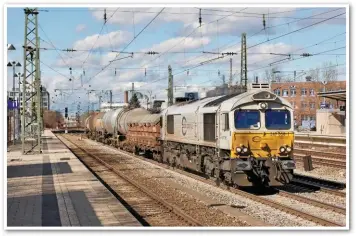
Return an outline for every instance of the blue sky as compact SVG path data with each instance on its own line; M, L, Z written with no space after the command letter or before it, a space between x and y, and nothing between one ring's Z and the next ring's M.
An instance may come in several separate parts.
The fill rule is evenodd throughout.
M184 8L166 8L159 14L162 8L120 8L106 8L108 21L103 27L104 8L41 8L38 17L41 46L50 50L41 49L41 60L42 82L49 90L54 101L51 105L53 109L63 110L68 105L70 112L75 112L76 102L81 102L82 107L86 109L88 102L86 91L89 87L96 90L113 90L114 101L123 101L123 91L131 88L131 83L135 81L135 87L145 94L151 93L158 98L165 98L166 94L168 65L172 66L176 86L187 84L188 88L176 88L176 96L188 90L204 92L204 88L222 84L222 74L229 80L229 59L233 59L233 84L240 80L240 63L241 33L247 32L248 76L251 82L254 76L259 76L260 80L265 80L265 70L276 68L281 71L296 71L301 80L310 74L309 70L318 67L322 68L324 63L331 63L337 71L339 80L345 80L346 48L346 18L345 9L329 8L280 8L276 7L264 8L249 7L239 8L202 8L202 26L199 28L199 9L194 7ZM24 26L24 8L7 8L7 43L13 43L18 50L8 52L8 59L23 62ZM216 58L223 52L237 52L237 55L222 58L200 66L201 62ZM53 89L72 89L79 89L62 96ZM89 96L90 102L98 102L99 92L94 92ZM301 59L300 53L316 54L321 52L326 53ZM83 51L69 52L53 50L53 44L58 50L70 48ZM133 57L120 60L110 63L114 58L123 58L131 55L124 52L133 52ZM12 71L8 70L8 88L12 86ZM271 53L292 54L290 60L285 56L268 54ZM293 73L282 73L284 79L292 78ZM158 16L137 37L137 35L157 14ZM147 55L142 52L157 51L159 55ZM69 67L72 67L72 81L70 81ZM263 26L263 13L266 20L266 30ZM120 51L126 47L123 53L119 54L110 51ZM102 94L104 102L108 99L108 95ZM217 53L213 54L203 53L203 51ZM279 63L272 63L284 59ZM339 15L333 19L327 19ZM321 69L321 73L327 69Z

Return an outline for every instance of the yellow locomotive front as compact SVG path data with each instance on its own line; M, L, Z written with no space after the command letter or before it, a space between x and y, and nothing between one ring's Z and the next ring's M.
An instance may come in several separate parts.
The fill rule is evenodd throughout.
M295 169L295 163L293 159L293 145L294 141L293 122L293 111L286 101L267 91L262 91L253 95L251 102L242 104L231 112L234 118L234 127L232 128L231 145L231 173L232 181L240 186L264 185L265 186L278 186L289 182L293 175L293 169Z

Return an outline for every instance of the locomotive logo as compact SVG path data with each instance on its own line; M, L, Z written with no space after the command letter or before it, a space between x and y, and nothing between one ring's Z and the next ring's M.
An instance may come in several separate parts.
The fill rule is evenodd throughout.
M253 142L260 142L261 141L261 137L257 136L254 136L252 139Z
M187 132L187 127L188 129L187 124L186 122L187 122L185 117L183 115L182 122L182 132L183 136L185 136Z

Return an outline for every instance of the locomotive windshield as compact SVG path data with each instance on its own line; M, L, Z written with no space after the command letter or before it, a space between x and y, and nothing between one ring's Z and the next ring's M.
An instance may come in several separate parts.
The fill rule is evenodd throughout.
M238 129L259 129L260 127L260 111L256 110L236 110L235 113L235 127Z
M291 121L290 112L287 110L266 110L265 114L266 128L269 129L276 129L285 130L290 129L291 125Z

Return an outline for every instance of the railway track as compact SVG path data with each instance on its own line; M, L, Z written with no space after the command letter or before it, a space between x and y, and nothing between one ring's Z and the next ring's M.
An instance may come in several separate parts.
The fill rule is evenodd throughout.
M211 208L215 204L205 205L198 202L200 196L193 196L190 198L184 198L179 192L171 191L177 189L172 181L167 194L160 192L163 189L155 188L157 181L154 187L149 185L149 181L145 182L146 180L160 178L170 178L159 176L151 177L141 176L137 173L141 171L150 171L150 167L140 168L135 167L138 159L130 155L115 148L115 150L123 154L102 152L96 148L79 141L77 137L70 135L65 137L58 135L60 140L62 140L73 153L77 155L88 168L92 168L85 163L89 160L82 160L89 157L100 163L102 167L94 167L93 171L103 175L107 170L115 174L111 178L111 183L107 183L108 187L115 186L114 191L122 198L126 201L126 205L133 208L138 216L144 218L146 225L155 226L250 226L267 226L269 225L249 216L246 217L242 212L237 213L242 219L236 218L234 214L229 214L228 216L218 209ZM117 183L117 177L121 178L128 183L138 189L138 193L134 190L126 190L130 187L124 182ZM155 206L150 207L146 213L148 207L146 204L148 196L155 201ZM162 213L156 212L156 205L160 208L164 207L166 209ZM139 192L144 192L145 196L140 197ZM124 188L122 191L118 187ZM75 137L68 139L69 136ZM125 155L130 156L128 159ZM144 206L140 206L143 202ZM149 219L152 215L153 219ZM103 144L97 143L103 146Z
M237 194L244 197L257 202L270 206L274 208L282 211L302 218L318 224L324 226L344 226L339 224L305 212L299 210L294 208L254 194L249 193L245 191L224 185L220 185L219 187L232 193ZM280 191L279 194L283 196L290 197L296 200L329 210L342 214L346 211L343 208L335 206L329 204L325 204L317 201L313 201L313 199L308 199L297 195L293 195L284 191ZM184 175L208 184L216 187L215 181L197 175L193 173L191 173L178 169L174 169L174 171ZM156 162L156 161L141 157L115 148L111 146L104 145L112 149L125 154L125 155L133 157L138 158L144 161L149 162L162 167L166 169L173 169L165 164Z
M312 163L317 165L333 167L342 169L344 168L345 170L346 166L346 161L333 159L320 157L318 156L313 156L312 154ZM306 154L294 153L294 157L295 161L300 162L298 163L303 163L303 158L305 155Z
M122 173L116 170L114 166L108 163L101 158L99 156L89 152L68 139L60 136L61 141L90 169L98 175L106 184L122 198L125 204L124 205L129 207L134 214L143 225L150 226L203 226L200 222L185 213L181 209L165 200L135 180L129 178Z
M309 189L312 191L320 191L335 195L337 196L346 197L346 193L344 192L338 191L346 188L346 184L338 182L331 181L302 175L294 174L294 176L292 180L291 185L293 185Z
M287 191L286 191L279 189L278 192L279 195L289 198L294 199L298 201L312 205L318 207L328 210L330 210L341 214L346 215L346 209L342 207L341 207L326 203L313 199L299 195L294 194Z
M321 150L314 149L298 148L294 148L294 153L300 154L309 155L321 158L325 157L326 158L333 159L337 160L346 161L346 152L333 152Z

